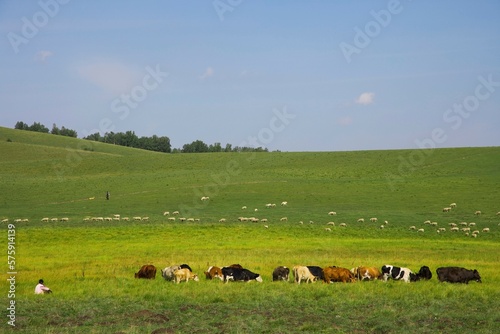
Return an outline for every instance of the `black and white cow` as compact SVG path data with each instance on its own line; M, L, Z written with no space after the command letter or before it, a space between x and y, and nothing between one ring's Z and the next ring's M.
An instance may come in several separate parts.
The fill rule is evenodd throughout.
M438 276L439 282L462 283L468 284L469 281L473 280L477 282L482 283L479 273L476 269L472 270L467 269L460 267L441 267L436 270Z
M288 281L289 279L289 272L290 272L289 268L288 268L284 266L279 266L275 268L272 274L273 278L273 281L279 281L283 280L284 281Z
M419 279L430 280L432 277L432 273L429 268L428 266L422 266L419 271L416 275L417 275L417 279Z
M395 280L403 280L404 282L417 281L418 279L417 275L413 273L410 269L391 265L384 265L381 269L382 274L385 282L389 279L387 278L391 278Z
M237 281L243 281L247 282L253 280L257 281L258 282L262 282L262 279L260 275L252 272L250 270L231 267L223 267L222 269L223 279L226 283L230 280Z

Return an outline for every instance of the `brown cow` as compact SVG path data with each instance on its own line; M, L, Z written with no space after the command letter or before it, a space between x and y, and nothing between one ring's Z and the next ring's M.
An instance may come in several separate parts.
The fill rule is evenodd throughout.
M382 275L379 269L375 267L367 267L361 266L351 269L351 271L356 279L361 281L366 279L367 280L374 280L381 279Z
M347 269L346 268L334 267L326 267L323 269L324 277L324 282L328 283L335 282L341 282L345 283L350 282L355 282L355 278L353 274Z
M211 280L215 278L220 278L218 279L223 280L223 276L221 268L216 266L210 266L204 273L207 279Z
M157 270L155 266L153 265L144 265L140 268L139 272L135 273L135 278L154 279L155 279Z

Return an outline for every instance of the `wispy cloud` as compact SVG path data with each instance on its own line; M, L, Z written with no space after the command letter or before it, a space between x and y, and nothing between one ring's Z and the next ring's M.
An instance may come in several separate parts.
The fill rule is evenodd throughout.
M375 94L371 92L365 92L363 93L354 101L358 104L365 105L369 105L375 102L374 101Z
M214 75L215 71L214 70L212 67L208 67L205 71L200 77L201 80L203 80Z
M38 51L35 55L35 61L40 62L45 62L47 58L53 55L54 54L50 51L46 50L40 50L42 51Z
M99 60L84 65L80 65L77 69L78 74L84 79L109 93L116 94L122 93L130 90L133 85L140 81L140 72L124 64L115 61Z

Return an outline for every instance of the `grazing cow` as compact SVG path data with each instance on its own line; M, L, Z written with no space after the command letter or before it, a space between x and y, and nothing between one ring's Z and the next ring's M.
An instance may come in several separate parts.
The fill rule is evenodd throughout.
M316 281L316 276L313 275L310 271L308 267L304 266L294 266L292 270L293 272L294 277L294 281L300 284L300 282L304 279L307 283Z
M195 281L199 281L199 277L187 268L182 268L177 270L174 273L175 279L175 281L178 285L181 281L185 281L188 282L190 279Z
M358 266L360 267L353 268L351 271L357 280L363 281L364 280L375 280L380 279L383 277L379 269L375 267L370 267Z
M140 268L139 272L135 273L135 278L154 279L155 279L157 270L155 266L153 265L144 265Z
M416 274L418 279L422 279L429 280L432 278L432 273L429 268L428 266L422 266L417 274Z
M472 270L467 269L460 267L441 267L436 270L438 277L439 282L462 283L468 284L469 280L473 280L479 283L482 283L479 273L476 269Z
M323 279L325 283L338 282L348 283L349 282L355 282L355 278L352 272L345 268L335 267L325 267L323 270L323 274L324 278Z
M384 265L381 269L382 274L385 282L386 281L387 281L389 277L395 280L402 280L407 283L412 281L412 282L417 280L417 276L409 269L408 268L398 267L391 265Z
M227 284L229 280L238 281L243 281L248 282L252 280L254 280L258 282L262 282L262 279L260 275L256 273L254 273L247 269L242 268L244 269L233 267L223 267L222 270L224 280Z
M171 281L175 279L174 272L179 269L187 269L192 272L192 270L189 265L185 264L180 264L182 265L174 265L167 267L162 270L161 270L163 278L168 281Z
M207 279L211 280L215 278L220 278L218 279L223 280L223 276L221 268L216 266L210 266L204 273Z
M174 265L167 267L162 270L161 270L163 278L168 281L173 281L175 277L174 274L175 271L182 268L178 265Z
M322 268L318 266L307 266L307 267L311 273L312 274L316 277L316 280L323 280L324 278L323 272L323 268Z
M288 281L289 279L289 272L290 272L289 268L288 268L284 266L277 266L279 267L275 268L272 274L273 277L273 281L281 281L279 280Z

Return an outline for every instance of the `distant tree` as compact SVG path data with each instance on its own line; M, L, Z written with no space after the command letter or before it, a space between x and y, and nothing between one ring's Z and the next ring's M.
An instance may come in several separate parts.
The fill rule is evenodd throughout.
M15 129L24 130L29 130L29 128L28 124L21 121L18 121L15 125Z
M200 140L195 140L197 141L194 141L190 144L185 144L183 147L182 152L185 153L204 153L209 151L208 145L204 143L204 142Z
M65 136L72 137L76 138L77 136L77 132L74 130L67 128L66 129L63 125L62 127L59 134Z
M216 143L210 145L209 148L209 152L222 152L222 148L221 143L216 142Z
M49 133L49 129L42 124L38 122L34 122L28 129L30 131L40 132L45 133Z
M103 141L101 140L102 138L99 132L96 132L96 133L88 135L88 136L83 138L83 139L97 141Z
M232 150L232 145L228 143L227 143L225 147L224 152L231 152Z
M60 132L60 130L54 122L52 129L50 133L53 134L58 135L62 134Z

